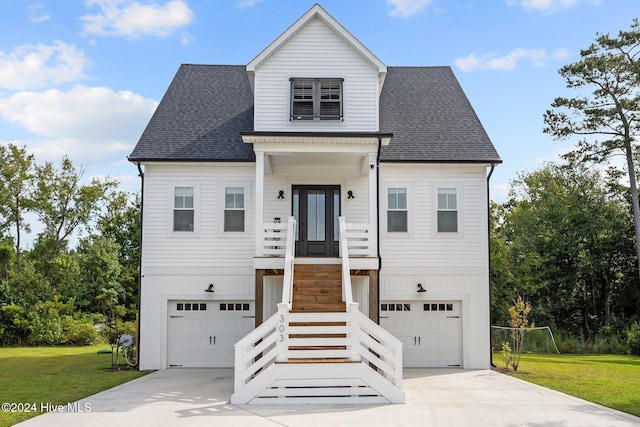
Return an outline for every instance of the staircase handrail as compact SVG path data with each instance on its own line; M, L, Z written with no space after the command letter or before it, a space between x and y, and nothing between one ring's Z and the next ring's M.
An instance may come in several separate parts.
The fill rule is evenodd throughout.
M287 231L285 251L284 276L283 281L283 286L282 303L287 304L290 311L292 303L293 287L294 264L295 254L295 240L296 222L295 218L292 216L288 218L287 227Z
M348 248L346 220L345 217L339 217L339 231L340 253L342 260L342 281L343 301L347 304L347 308L349 311L350 304L353 303L353 299L350 274L349 252Z

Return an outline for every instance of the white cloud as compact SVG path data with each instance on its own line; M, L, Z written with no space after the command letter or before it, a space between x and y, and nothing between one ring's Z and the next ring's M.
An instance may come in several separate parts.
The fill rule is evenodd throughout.
M432 0L387 0L387 3L394 7L390 12L391 16L407 17L421 12L430 4Z
M459 58L454 61L455 65L463 71L491 70L508 71L513 71L520 61L529 61L536 67L542 67L547 65L548 60L560 60L568 58L568 50L564 49L558 49L549 55L544 49L527 49L519 48L514 50L505 56L497 57L492 53L478 57L472 54L464 58Z
M22 126L30 132L41 137L39 141L28 141L29 148L39 157L59 159L65 154L79 163L112 161L129 154L156 107L158 102L129 91L116 91L103 87L88 87L79 85L65 92L53 88L44 92L18 92L7 98L0 99L0 117L7 121Z
M46 21L50 19L53 14L44 4L40 2L36 2L28 6L29 12L29 20L34 23L41 23Z
M577 3L577 0L521 0L521 4L524 9L536 10L545 13L552 13L557 12L561 10L570 8Z
M240 8L247 8L255 6L255 5L263 2L263 0L241 0L236 3L236 6Z
M48 84L57 84L77 80L85 77L84 69L89 63L82 50L77 49L75 45L66 44L60 41L56 41L51 45L45 45L41 44L36 46L26 45L14 48L13 53L7 54L0 51L0 88L18 90L38 88Z
M134 38L142 35L167 36L179 28L190 24L194 16L193 12L184 0L173 0L163 5L159 5L155 3L143 4L129 0L85 0L87 8L96 5L101 9L100 13L93 15L86 15L80 18L84 23L84 30L86 34L105 35L114 35L125 36Z

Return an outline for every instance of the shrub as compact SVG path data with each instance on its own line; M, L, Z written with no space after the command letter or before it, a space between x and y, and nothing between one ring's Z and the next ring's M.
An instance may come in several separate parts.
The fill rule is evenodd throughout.
M599 330L593 343L592 350L594 353L605 354L626 354L628 351L624 337L619 335L613 327L609 326L604 326Z
M503 343L502 344L502 349L501 351L502 359L505 365L505 368L508 369L511 364L512 360L512 352L509 343L505 342Z
M101 336L98 330L96 329L95 324L92 318L83 314L80 318L74 318L70 316L65 316L62 321L63 333L62 344L84 345L91 345L101 343Z
M626 332L627 338L627 344L631 353L635 355L640 355L640 322L634 322L629 328Z

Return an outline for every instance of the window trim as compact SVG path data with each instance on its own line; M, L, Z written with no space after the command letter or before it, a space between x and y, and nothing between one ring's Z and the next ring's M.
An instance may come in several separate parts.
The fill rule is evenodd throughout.
M224 186L224 194L223 221L223 233L242 233L246 232L246 205L245 201L246 199L245 188L242 186ZM227 212L239 212L243 212L243 225L242 230L227 230L226 227L227 223L226 219ZM233 190L234 200L234 207L227 207L226 202L227 190ZM234 192L239 189L242 189L242 208L235 207L235 197L238 193Z
M167 236L173 238L197 238L200 234L200 216L201 212L200 205L200 186L198 182L190 181L177 181L167 185L167 210L168 214L167 219ZM183 188L181 187L192 188L193 190L193 230L184 231L174 230L175 196L176 188Z
M313 78L307 77L290 77L289 114L289 121L296 122L312 122L325 121L329 122L344 121L344 79L333 77L317 77ZM340 110L338 115L321 115L322 109L321 107L323 102L333 102L331 101L322 101L322 82L335 82L339 83L339 108ZM294 98L296 93L295 82L307 81L312 83L311 91L312 115L304 115L294 114L294 106L296 102Z
M412 224L412 211L410 208L410 203L412 192L410 186L404 183L396 183L390 183L384 187L384 198L385 202L384 217L380 219L384 222L386 235L399 236L407 236L411 234L410 232ZM392 209L395 211L403 211L407 213L407 229L404 231L390 231L388 225L389 212L392 211L389 206L389 189L404 189L406 192L406 209Z
M218 200L219 200L217 209L218 213L218 236L221 238L246 238L250 237L251 233L250 227L252 223L251 194L252 184L248 181L245 180L241 181L224 181L219 183L218 196ZM243 188L244 192L244 231L225 231L225 211L227 210L225 201L226 191L227 188Z
M463 196L462 185L460 184L449 182L437 182L433 184L433 201L434 199L433 208L433 235L442 238L454 238L463 236ZM450 212L454 211L457 212L457 231L438 231L438 213L441 211L446 212ZM440 209L438 196L441 189L454 189L456 193L456 209Z

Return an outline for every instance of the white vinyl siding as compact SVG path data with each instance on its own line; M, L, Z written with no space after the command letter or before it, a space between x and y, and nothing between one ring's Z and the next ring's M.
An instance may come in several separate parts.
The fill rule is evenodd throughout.
M247 274L253 274L253 258L255 250L252 211L250 207L254 203L252 196L255 190L255 164L218 165L212 164L158 164L146 165L145 170L144 209L143 226L144 240L143 251L144 267L149 275L153 272L164 272L168 274L189 274L194 271L220 269L246 270ZM174 187L194 187L195 233L173 232ZM244 187L245 221L245 232L224 233L224 215L225 201L224 194L227 187Z
M423 266L440 271L454 273L464 270L483 271L487 265L487 220L485 167L481 166L405 165L394 165L382 163L381 168L381 198L387 198L387 189L401 187L397 184L402 182L408 190L408 200L409 222L408 233L381 233L381 253L385 267L410 268ZM458 233L437 233L437 188L455 188L457 197L456 203L458 227ZM381 224L387 224L386 209L381 212Z
M319 19L315 19L302 28L298 33L256 68L254 90L255 109L254 118L254 131L327 131L337 129L341 131L378 131L378 95L380 90L378 73L374 66L363 57ZM343 120L291 120L291 87L290 78L298 78L342 80L342 106Z

